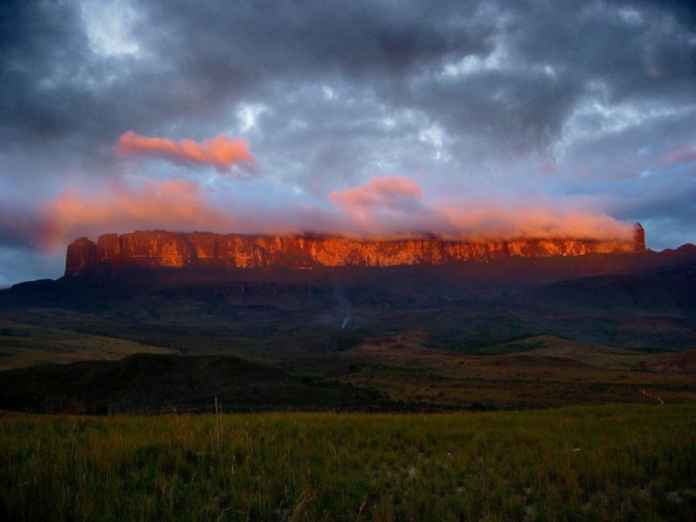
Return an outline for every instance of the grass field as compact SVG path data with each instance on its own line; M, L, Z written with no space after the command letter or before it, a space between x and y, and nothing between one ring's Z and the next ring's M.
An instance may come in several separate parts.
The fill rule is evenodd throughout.
M636 405L576 407L539 411L423 415L275 413L242 415L77 417L6 414L0 420L0 518L4 520L130 520L441 520L571 520L696 520L696 405L640 406Z
M117 360L138 353L164 354L175 353L173 350L119 338L89 334L63 329L19 323L0 318L0 371L10 369L28 367L40 364L64 364L83 361L98 360Z
M479 355L429 349L427 336L423 332L412 331L393 336L385 336L367 339L342 356L353 365L353 371L340 376L343 381L358 387L379 390L393 400L461 407L467 404L477 404L484 407L521 408L559 407L575 404L638 403L653 402L682 403L696 400L696 351L677 353L649 353L578 342L553 336L535 336L487 347Z

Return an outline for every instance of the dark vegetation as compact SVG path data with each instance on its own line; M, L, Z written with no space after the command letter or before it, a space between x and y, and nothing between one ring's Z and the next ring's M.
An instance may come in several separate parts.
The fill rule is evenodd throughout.
M404 415L293 413L139 417L135 416L91 417L5 415L0 423L0 518L13 521L124 520L281 520L382 521L403 520L570 521L693 520L696 515L696 409L692 406L598 406L537 411L427 415Z
M217 403L221 409L242 411L297 409L348 409L387 408L387 403L376 393L354 388L349 384L326 384L307 378L294 377L277 368L256 364L233 357L210 356L184 357L173 355L143 355L131 356L118 361L84 362L65 365L47 365L4 372L0 378L0 408L50 412L55 411L69 411L77 413L108 414L127 411L164 412L212 410Z

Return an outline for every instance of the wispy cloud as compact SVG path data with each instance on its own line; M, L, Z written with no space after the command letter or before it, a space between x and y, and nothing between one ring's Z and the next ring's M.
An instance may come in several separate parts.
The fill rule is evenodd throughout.
M554 201L528 198L524 200L487 198L469 198L465 196L441 199L437 201L426 201L421 187L411 178L390 176L374 178L362 185L331 193L330 199L345 215L349 222L348 228L370 235L391 234L436 233L452 238L471 239L494 239L528 237L541 238L629 238L632 230L630 226L602 213L568 200Z
M158 158L180 164L185 164L214 167L221 173L228 173L234 165L244 165L249 166L254 163L254 159L248 148L246 141L239 139L231 139L221 135L209 140L198 142L188 139L178 140L178 141L165 138L142 136L132 131L128 131L121 135L115 148L117 154L125 156L136 156Z
M41 212L52 225L46 243L57 245L83 235L97 235L111 231L123 232L139 229L197 230L234 230L235 222L230 213L224 212L213 206L207 201L199 186L194 182L175 180L177 181L148 182L138 187L133 187L121 182L115 182L105 190L96 193L74 189L67 190L44 205Z
M364 220L376 213L387 213L396 215L420 208L423 194L419 185L414 181L406 177L398 176L384 176L373 178L366 184L339 191L330 192L330 200L338 207L354 219L359 221Z
M666 153L664 157L664 163L668 165L674 165L693 162L696 161L696 145L682 145Z

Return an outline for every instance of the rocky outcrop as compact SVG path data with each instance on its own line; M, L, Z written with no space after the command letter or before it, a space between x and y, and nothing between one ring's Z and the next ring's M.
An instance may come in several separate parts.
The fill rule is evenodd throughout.
M97 263L97 246L87 238L83 237L72 242L67 248L66 263L66 275L81 273L96 265Z
M346 237L315 235L274 236L201 233L175 233L163 231L141 231L119 235L107 234L100 237L96 244L85 237L69 244L66 263L66 277L81 274L97 267L192 268L241 269L279 267L299 269L352 266L379 267L410 265L440 265L474 260L485 261L513 257L544 257L643 252L645 248L644 231L637 224L633 239L615 239L609 240L564 238L554 239L541 239L527 238L504 240L476 241L450 240L434 237L382 240L357 239Z
M645 251L646 247L645 233L644 229L640 223L635 223L633 229L633 235L634 249L636 252L640 252Z

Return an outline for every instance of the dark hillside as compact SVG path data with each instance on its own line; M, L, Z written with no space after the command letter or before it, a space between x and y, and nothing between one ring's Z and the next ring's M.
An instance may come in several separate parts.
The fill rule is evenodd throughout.
M252 363L233 357L187 357L163 355L136 355L117 361L100 361L76 363L67 365L50 365L0 372L0 409L12 409L34 411L70 411L82 413L104 413L124 411L158 412L175 411L208 411L213 409L216 396L224 410L303 409L345 409L358 408L369 409L370 405L378 406L380 402L378 395L354 389L350 386L323 384L293 377L278 369Z

